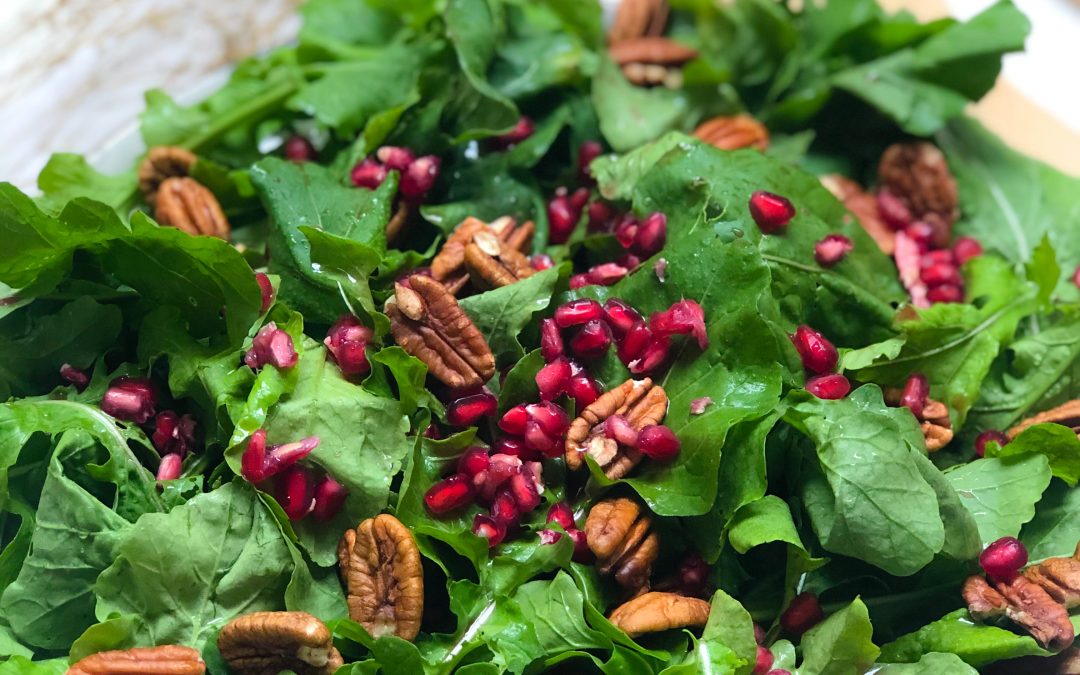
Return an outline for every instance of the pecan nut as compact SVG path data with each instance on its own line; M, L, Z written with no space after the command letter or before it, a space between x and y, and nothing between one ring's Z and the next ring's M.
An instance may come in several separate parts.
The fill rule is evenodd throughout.
M830 174L820 177L821 184L834 195L853 215L863 230L867 232L883 253L890 256L894 254L896 234L881 218L875 196L865 191L857 182L836 174Z
M1040 563L1029 567L1024 571L1024 575L1047 591L1049 595L1068 609L1080 606L1080 543L1078 543L1072 557L1057 557L1045 559Z
M331 632L319 619L305 612L267 611L244 615L233 619L219 632L218 645L222 657L232 671L241 675L272 675L284 670L290 670L300 675L331 675L344 663L341 655L333 645Z
M584 409L569 427L564 447L567 466L574 471L584 466L584 454L592 455L607 477L614 480L624 477L643 459L643 455L635 448L620 445L605 435L603 429L604 420L613 415L623 415L635 430L639 431L646 426L660 424L667 412L668 398L662 387L653 384L650 378L639 380L631 379L605 393Z
M631 637L635 637L648 633L680 628L703 628L708 621L710 610L710 603L698 598L688 597L674 593L658 592L648 592L632 599L616 608L608 617L612 624L621 629Z
M471 279L478 285L484 288L497 288L510 285L534 274L529 259L522 253L508 245L503 244L493 232L482 231L475 234L472 242L465 247L465 266Z
M951 242L951 228L958 216L958 204L957 185L943 154L936 146L926 142L904 142L890 145L882 155L878 169L881 186L904 203L915 220L924 222L933 228L933 244L938 247L947 247Z
M1043 423L1054 423L1069 427L1080 435L1080 399L1076 399L1042 412L1024 420L1007 431L1007 436L1012 439L1031 426Z
M954 433L949 415L947 406L943 403L928 397L922 409L916 416L923 434L927 452L934 452L944 447L953 439ZM883 392L886 403L894 407L900 405L902 389L888 386Z
M393 242L404 230L412 214L412 209L408 202L402 201L397 207L387 224L386 229L386 238L388 242Z
M659 553L659 536L651 530L651 518L643 513L635 501L625 498L602 500L594 505L587 516L585 528L586 542L596 557L598 571L602 574L612 574L619 585L632 592L648 588L652 567Z
M452 389L460 390L480 387L495 374L495 360L488 344L480 331L460 307L448 289L436 280L420 275L414 275L407 280L408 285L400 283L396 285L394 295L386 301L385 310L390 319L392 335L399 346L425 363L432 375Z
M696 128L693 135L705 142L723 150L735 150L743 148L753 148L764 151L769 147L769 134L765 126L749 115L740 114L732 116L718 116L705 121Z
M611 26L608 32L608 38L609 44L650 36L654 37L662 35L665 29L670 8L666 0L623 0L619 4Z
M176 146L157 146L149 150L146 157L140 165L138 171L138 186L148 204L155 205L159 186L168 178L188 176L197 159L193 153L184 148Z
M489 224L476 218L468 217L450 235L440 251L431 262L432 276L444 284L455 296L469 280L469 273L466 267L465 250L476 236L484 232L493 232L503 245L503 250L511 249L524 253L531 245L534 228L532 220L518 226L511 217L502 217Z
M204 675L206 668L205 664L198 651L190 647L169 645L153 647L142 647L123 650L105 651L90 655L78 661L69 668L66 675Z
M396 518L385 513L361 522L355 530L346 530L338 548L340 572L347 589L347 600L350 617L364 626L373 637L395 635L406 640L413 640L419 632L423 613L424 597L423 574L419 551L410 530Z
M162 182L158 191L154 218L162 225L173 227L192 235L208 235L228 240L230 232L229 224L215 196L205 187L193 179L185 177L173 177Z

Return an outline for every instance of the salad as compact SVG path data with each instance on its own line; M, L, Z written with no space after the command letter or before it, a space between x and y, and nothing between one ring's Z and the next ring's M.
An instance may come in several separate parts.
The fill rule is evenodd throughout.
M996 80L1004 53L1022 49L1029 24L1008 0L963 23L886 14L871 0L786 3L769 0L624 0L608 26L595 0L309 0L297 43L238 64L227 85L190 107L152 90L139 123L148 150L125 174L103 175L80 155L56 154L40 173L37 196L0 184L0 673L299 673L687 673L797 675L1077 673L1080 590L1080 181L1014 152L964 113Z

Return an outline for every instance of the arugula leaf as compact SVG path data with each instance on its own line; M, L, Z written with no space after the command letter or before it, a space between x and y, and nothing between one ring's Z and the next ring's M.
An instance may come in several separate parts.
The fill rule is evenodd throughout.
M1080 439L1072 429L1063 425L1047 423L1032 426L1026 429L1005 446L987 450L987 457L1011 457L1034 453L1044 455L1047 459L1053 475L1063 480L1071 487L1075 487L1080 477Z
M995 661L1029 655L1046 656L1050 653L1040 648L1032 637L1015 633L1005 629L973 622L966 609L959 609L929 624L882 647L880 660L885 663L913 663L920 660L925 654L939 652L955 654L972 667L979 668Z
M603 136L616 151L625 152L661 137L665 132L689 128L698 120L685 93L660 87L649 89L637 87L626 80L618 66L606 57L601 59L592 87L592 100Z
M123 214L132 206L137 190L136 174L134 170L115 175L102 174L92 167L82 155L67 153L57 153L52 155L37 177L37 186L42 195L35 200L45 213L58 214L68 202L80 197L91 198L106 204Z
M516 123L519 116L516 106L492 86L484 76L495 54L494 44L502 31L502 16L497 15L495 8L502 9L502 4L491 5L485 0L449 0L444 13L447 36L454 48L461 71L470 90L459 91L451 105L456 118L455 138L459 142L506 131Z
M1030 561L1036 561L1055 556L1068 556L1072 555L1080 538L1080 491L1067 487L1063 481L1058 480L1051 483L1036 506L1035 516L1023 526L1020 537L1028 549Z
M789 507L782 499L773 495L767 495L745 505L737 511L731 522L728 536L733 548L740 553L745 553L752 548L765 543L779 541L785 542L804 549L801 539L793 521Z
M1017 536L1022 525L1034 517L1036 504L1051 481L1051 471L1046 457L1042 455L1028 455L1003 458L985 458L950 468L944 474L959 495L962 503L974 516L984 546L1003 536Z
M548 307L556 285L567 273L566 266L561 265L540 272L516 283L462 299L459 304L484 335L496 357L498 363L503 364L519 361L525 354L517 336L531 320L533 315Z
M316 56L336 56L345 59L354 54L358 46L383 44L389 36L395 35L401 26L400 19L389 10L377 7L372 3L359 3L348 0L311 0L300 7L300 13L303 20L299 36L301 53Z
M863 672L875 661L881 651L872 642L872 630L866 605L857 597L850 605L832 614L821 623L809 630L802 638L803 661L798 670L799 675L840 675L844 673Z
M875 675L977 675L977 671L970 667L958 655L947 653L932 652L923 655L916 663L904 664L886 664L874 670Z
M0 675L62 675L67 672L69 666L67 658L60 658L41 661L32 661L25 656L17 655L0 664Z
M526 617L525 621L533 626L543 655L548 656L572 649L609 649L613 646L609 638L587 626L584 617L584 598L566 571L559 571L552 581L534 581L521 585L512 596Z

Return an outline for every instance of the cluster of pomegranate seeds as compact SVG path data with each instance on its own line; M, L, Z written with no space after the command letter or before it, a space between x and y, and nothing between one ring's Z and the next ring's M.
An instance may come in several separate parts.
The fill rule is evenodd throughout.
M319 437L313 436L291 443L267 446L265 429L258 429L250 438L241 459L241 475L251 483L260 483L274 477L274 496L291 521L298 521L312 513L320 521L331 520L341 508L347 495L347 489L327 474L317 479L313 470L298 463L319 445Z
M535 128L533 120L526 116L521 116L513 128L507 132L491 139L491 143L497 148L503 149L507 149L516 145L524 141L533 135Z
M90 375L84 370L76 368L67 363L63 363L58 371L62 379L74 386L77 391L81 392L85 390L90 381Z
M154 430L151 436L151 440L154 446L162 455L169 454L176 454L182 459L189 451L194 450L196 422L189 414L181 416L170 409L157 414L154 420Z
M247 351L244 357L244 363L252 369L257 370L267 365L272 365L278 368L288 368L296 365L298 358L291 336L284 330L277 328L275 322L270 321L262 327L253 340L251 348Z
M1025 546L1020 541L1013 537L1003 537L988 545L981 554L979 558L979 564L990 579L1000 582L1008 582L1015 578L1028 561L1028 553Z
M586 185L592 185L595 181L589 171L589 165L597 158L603 154L603 148L601 144L595 141L586 141L579 146L578 157L578 167L579 179Z
M761 231L765 234L778 234L784 230L796 214L793 204L785 197L764 191L757 191L752 194L749 201L749 208L751 216Z
M588 546L585 533L577 527L572 510L569 505L564 502L558 502L551 506L546 517L546 524L558 524L570 537L573 542L573 553L572 558L575 562L584 563L592 562L595 557ZM544 545L554 544L562 538L562 533L550 528L544 528L539 533L540 542Z
M481 418L495 415L498 405L497 398L487 390L463 396L452 401L447 408L446 414L448 423L456 427L466 427L475 425Z
M267 446L267 432L263 429L259 429L251 435L241 459L241 475L251 483L258 483L276 475L295 464L313 451L320 442L317 436L308 437L299 441L278 445Z
M103 411L115 418L120 420L142 424L146 422L154 415L157 402L157 396L154 386L149 378L121 376L112 381L106 391L101 401L100 406Z
M372 189L379 187L386 178L391 170L400 172L400 176L398 189L402 197L411 202L419 202L431 190L438 178L441 166L441 159L434 155L416 157L412 151L406 148L394 146L382 146L377 150L374 158L370 157L364 159L353 168L350 177L354 186Z
M846 255L852 251L854 246L852 241L848 237L838 234L830 234L815 244L814 251L814 256L817 263L824 267L831 267L840 262Z
M561 244L568 241L581 218L590 196L588 188L582 187L577 189L572 193L565 187L559 187L548 204L547 209L549 224L549 241L553 244Z
M985 430L977 436L974 443L975 454L979 457L984 457L987 444L991 442L996 443L999 447L1003 447L1010 442L1009 437L1004 433L998 430Z
M805 389L818 398L830 400L843 399L850 391L852 385L844 375L834 372L838 363L838 352L834 345L821 333L806 325L800 325L790 337L798 353L807 372L813 375L806 380Z
M283 154L285 158L291 161L299 163L313 161L317 158L317 153L311 142L303 136L299 135L292 135L283 143Z
M785 632L794 636L799 636L822 621L825 617L816 595L809 592L804 592L795 596L781 615L778 621Z
M327 349L330 356L347 379L358 379L370 373L370 364L367 358L366 349L373 336L372 330L361 324L357 318L351 315L344 315L332 326L323 342Z
M264 313L269 309L273 302L274 296L274 291L270 278L264 273L260 272L256 272L255 277L261 292L261 300L260 313Z
M673 460L678 454L681 447L679 439L671 429L664 425L648 425L641 429L638 437L636 448L653 460L664 462Z

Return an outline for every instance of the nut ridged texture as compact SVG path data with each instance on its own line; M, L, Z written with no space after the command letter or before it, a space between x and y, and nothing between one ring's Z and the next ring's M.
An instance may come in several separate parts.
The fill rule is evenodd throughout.
M611 58L617 65L623 66L633 63L650 64L662 66L680 66L697 57L697 50L664 37L643 37L635 39L623 41L610 46L608 51Z
M420 631L424 601L423 572L418 548L410 530L393 516L383 514L361 522L357 528L345 532L338 549L340 572L347 588L347 599L350 617L362 625L376 638L386 635L392 635L412 641Z
M648 588L653 563L659 554L659 537L651 531L651 519L642 513L640 507L635 501L625 498L616 498L601 501L594 505L587 516L584 530L588 546L597 558L597 570L603 574L612 574L619 585L633 592Z
M100 652L83 658L69 668L66 675L204 675L206 667L198 651L192 648L183 646L166 645L154 647L146 647Z
M197 159L196 155L184 148L176 146L157 146L149 150L146 157L140 165L138 171L138 187L149 205L155 205L159 188L162 182L169 178L188 176Z
M534 271L527 256L495 239L497 253L493 255L484 250L483 246L474 241L465 247L465 265L470 277L475 284L487 289L507 286L533 275Z
M273 675L283 670L291 670L300 675L331 675L342 665L343 659L332 643L332 634L322 621L305 612L268 611L243 615L232 620L219 632L218 641L219 651L232 672L242 675Z
M584 409L569 427L565 443L565 459L569 469L576 470L585 465L584 454L591 451L590 439L603 437L603 421L613 415L622 415L637 432L646 426L660 424L667 413L668 398L662 387L653 384L650 378L639 380L629 380L603 394ZM619 446L616 452L603 455L594 454L606 476L614 480L624 477L643 459L643 454L635 448Z
M608 33L608 44L615 44L623 41L650 36L661 36L665 29L670 8L665 0L623 0L618 5L614 19Z
M192 235L204 235L213 236L228 240L230 233L230 226L215 196L205 187L193 179L185 177L173 177L162 182L158 191L155 209L155 218L161 225L173 227Z
M1080 435L1080 399L1075 399L1051 409L1041 412L1022 421L1008 430L1007 435L1011 440L1028 428L1036 424L1045 423L1055 423L1070 427Z
M477 234L489 231L493 232L503 244L503 250L512 250L523 253L530 248L535 228L532 220L518 225L510 218L506 217L497 219L490 224L473 217L468 217L452 232L432 262L431 269L433 278L441 282L455 295L468 283L470 275L466 267L466 248L472 243Z
M680 628L703 628L709 619L710 604L704 600L667 592L648 592L632 599L616 608L608 618L614 625L633 637L648 633Z
M693 135L706 143L723 150L735 150L743 148L753 148L764 151L769 147L769 133L765 126L752 117L742 114L731 116L720 116L712 118L700 124L695 130Z
M947 247L951 241L951 228L958 216L957 184L942 152L935 145L925 142L905 142L893 144L885 150L879 164L879 177L881 185L907 206L915 220L927 223L933 230L933 244L938 247Z

